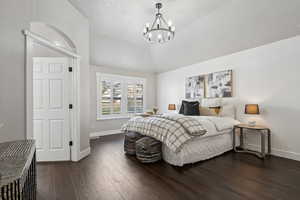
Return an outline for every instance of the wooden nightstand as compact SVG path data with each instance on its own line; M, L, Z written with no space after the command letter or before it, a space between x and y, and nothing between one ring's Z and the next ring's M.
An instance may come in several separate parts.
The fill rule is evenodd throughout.
M271 131L269 128L262 126L250 126L247 124L237 124L239 125L235 125L233 129L233 148L235 152L239 152L250 153L254 154L257 156L261 158L265 158L266 155L269 155L270 155L271 151ZM249 150L244 148L244 129L252 130L251 132L247 132L247 134L252 134L256 133L260 134L261 138L261 152L253 151ZM236 130L239 129L240 131L240 146L238 147L236 147ZM267 134L268 146L268 153L266 154L265 149L265 137Z

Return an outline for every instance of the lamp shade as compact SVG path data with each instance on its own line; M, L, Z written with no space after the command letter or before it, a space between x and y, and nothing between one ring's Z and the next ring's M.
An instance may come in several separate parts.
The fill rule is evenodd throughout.
M169 104L168 106L168 110L176 110L176 105L174 104Z
M260 114L259 108L258 104L246 104L245 107L245 114L256 114L256 115Z

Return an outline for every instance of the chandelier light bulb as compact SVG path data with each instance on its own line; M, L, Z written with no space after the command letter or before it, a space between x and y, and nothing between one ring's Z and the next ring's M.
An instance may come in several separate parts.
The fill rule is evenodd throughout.
M172 25L172 21L170 19L168 22L168 26L171 27Z

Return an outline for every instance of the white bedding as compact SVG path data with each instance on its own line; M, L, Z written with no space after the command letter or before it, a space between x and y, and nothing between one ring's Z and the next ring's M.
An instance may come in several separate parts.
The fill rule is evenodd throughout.
M207 132L202 138L208 137L209 136L218 135L222 134L228 130L232 130L233 126L240 123L240 122L229 117L225 117L207 116L191 116L195 119L200 120L204 128L208 131Z
M200 120L207 121L208 118L212 123L206 123L205 126L207 130L206 134L200 137L197 137L187 142L178 153L171 151L167 146L163 144L162 150L163 154L163 159L168 163L172 165L179 166L183 166L184 164L193 163L211 158L219 155L232 149L232 128L234 124L238 124L239 122L233 119L216 117L200 116L196 116L194 117ZM217 131L221 129L223 131Z

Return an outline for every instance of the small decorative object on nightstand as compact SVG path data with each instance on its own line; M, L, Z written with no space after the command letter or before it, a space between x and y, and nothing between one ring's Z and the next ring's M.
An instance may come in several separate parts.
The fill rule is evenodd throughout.
M245 107L245 114L257 115L261 114L260 113L258 104L246 104ZM253 121L249 121L248 124L249 126L254 127L255 127L256 123L256 121L252 120Z
M153 110L154 115L158 114L158 110L160 110L156 107L154 107Z
M257 126L259 125L254 126L250 126L247 124L237 124L239 125L235 125L233 129L233 148L235 152L240 152L251 153L256 155L261 158L265 158L266 155L269 155L270 155L271 151L271 131L269 128L262 126ZM247 129L252 131L248 131L247 134L259 133L261 137L261 152L254 151L248 150L244 148L244 133L245 135L244 129ZM236 147L236 130L239 129L240 131L240 147ZM265 149L265 137L267 134L268 146L268 150L267 154L266 154Z

